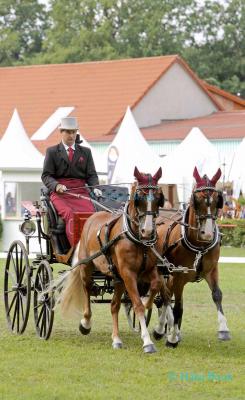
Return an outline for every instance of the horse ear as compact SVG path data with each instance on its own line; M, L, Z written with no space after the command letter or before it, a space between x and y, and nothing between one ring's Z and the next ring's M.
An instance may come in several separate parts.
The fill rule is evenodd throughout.
M212 185L215 186L221 175L221 169L219 168L216 173L211 180Z
M162 174L162 169L161 166L152 178L156 183L157 183L160 178L161 178Z
M200 182L202 178L201 178L197 169L197 167L195 167L193 172L193 176L198 184L199 180Z
M135 165L134 173L134 177L138 180L141 176L141 174L136 166Z

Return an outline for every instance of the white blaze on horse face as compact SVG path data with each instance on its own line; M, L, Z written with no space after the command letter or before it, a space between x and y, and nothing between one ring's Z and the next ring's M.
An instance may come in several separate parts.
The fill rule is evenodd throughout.
M150 239L152 236L154 229L153 217L152 212L153 211L152 207L154 198L152 189L150 189L148 194L147 197L147 212L152 213L150 214L146 214L143 225L141 229L141 234L143 239Z
M201 221L200 226L199 235L200 239L207 241L211 241L213 239L214 235L214 222L212 218L207 218ZM208 215L211 215L211 212L210 207L208 207L207 212Z

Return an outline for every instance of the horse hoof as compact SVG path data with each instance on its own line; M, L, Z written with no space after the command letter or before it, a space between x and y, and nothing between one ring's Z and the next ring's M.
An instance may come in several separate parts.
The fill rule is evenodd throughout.
M231 340L231 336L229 331L219 331L218 334L218 339L224 341Z
M80 333L84 335L88 335L90 333L91 329L92 328L85 328L80 322L79 327L79 329Z
M113 349L122 349L123 346L122 343L118 342L119 343L113 343L112 345Z
M167 340L165 346L169 348L176 348L178 346L178 342L174 343L170 342Z
M149 354L157 352L157 350L155 346L153 345L155 344L151 344L143 346L144 352L144 353Z
M164 336L164 334L160 334L155 330L154 329L152 333L154 338L154 339L158 341L162 339Z

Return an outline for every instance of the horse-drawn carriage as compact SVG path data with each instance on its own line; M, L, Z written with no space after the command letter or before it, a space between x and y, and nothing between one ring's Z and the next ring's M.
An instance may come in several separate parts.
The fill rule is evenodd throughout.
M8 324L10 330L18 334L22 334L25 330L28 321L31 303L31 292L33 292L33 297L34 319L37 333L40 338L48 339L51 333L54 317L54 313L53 309L55 304L54 296L50 293L42 294L45 288L52 282L54 265L58 263L63 264L63 270L57 273L63 274L65 267L70 267L71 263L72 249L65 232L65 222L57 213L50 199L48 189L42 186L41 191L40 202L34 202L35 211L32 216L30 211L26 210L24 214L24 221L20 226L20 230L23 234L25 238L25 243L18 240L13 242L9 249L5 268L4 287L4 295L5 307ZM100 186L103 194L101 198L94 201L96 211L100 211L102 207L113 213L117 214L127 201L128 197L128 191L127 187L114 186ZM112 279L96 271L93 277L94 281L94 293L96 302L110 302L110 299L105 299L103 295L113 293L113 288ZM77 242L83 226L90 213L81 212L74 215L74 241ZM29 258L29 242L35 238L39 244L39 250L34 259Z
M78 244L74 250L70 246L65 234L64 222L57 214L44 188L41 194L41 203L35 202L36 213L34 222L28 214L20 228L26 239L25 245L20 241L14 241L10 246L5 267L4 288L5 309L9 327L12 331L20 334L24 332L28 321L31 302L31 292L33 292L34 319L37 333L40 338L48 339L51 333L53 324L55 299L54 293L60 297L61 306L68 315L71 307L78 307L77 300L79 296L83 314L79 327L82 335L91 331L91 319L90 296L96 302L110 302L113 323L112 344L114 348L121 348L122 344L118 331L118 314L121 302L125 302L125 309L129 323L132 328L136 327L136 315L139 322L144 352L149 353L156 351L147 329L153 304L159 309L159 323L154 332L154 337L159 340L164 334L166 321L170 324L167 345L174 347L178 344L183 307L183 288L186 283L203 278L207 280L218 311L219 331L219 338L225 340L230 337L221 305L222 295L218 285L217 269L220 241L218 229L215 223L218 211L222 206L222 195L214 188L219 175L215 175L211 180L202 178L195 172L197 186L192 195L190 204L185 212L175 214L175 218L158 216L164 204L164 197L158 182L161 175L160 168L154 176L141 173L135 168L135 181L129 194L127 188L112 186L101 187L103 194L101 202L94 200L98 211L105 210L91 215L80 213L74 217L74 234L77 238ZM29 259L29 239L35 235L38 240L41 250L31 262ZM59 276L53 280L53 266L56 262L65 265L69 268L59 272ZM174 296L173 318L171 318L171 300L168 291Z
M26 330L31 304L31 294L33 291L33 301L34 319L37 335L43 339L49 339L53 327L55 299L53 292L44 292L53 280L54 265L58 263L63 265L62 271L57 271L60 275L70 270L73 251L65 234L65 223L58 215L50 199L48 189L42 186L40 202L34 202L35 212L33 216L27 209L24 215L24 221L19 227L25 238L25 244L18 240L13 242L9 249L5 268L4 287L4 296L6 316L10 330L20 335ZM123 210L129 195L127 187L111 185L101 185L102 195L100 199L92 199L96 211L105 210L116 219L123 214ZM93 270L93 284L91 291L93 302L102 303L110 303L114 288L115 277L104 274L99 270ZM93 214L84 212L74 213L74 244L78 242L85 222ZM125 310L128 321L131 328L137 330L138 328L135 315L130 298L125 290L122 301L125 305ZM29 241L35 238L38 242L40 250L34 259L29 258ZM152 310L147 311L146 322L148 326ZM106 252L102 244L100 254ZM141 294L146 292L142 285ZM160 301L156 299L160 307Z

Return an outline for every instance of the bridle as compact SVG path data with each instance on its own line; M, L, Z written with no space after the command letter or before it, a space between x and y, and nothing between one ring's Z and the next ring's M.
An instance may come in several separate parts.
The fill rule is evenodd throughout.
M218 216L218 208L222 208L221 201L223 204L223 199L222 192L210 186L205 186L197 188L193 191L192 200L194 201L192 201L196 216L196 221L197 219L198 226L200 226L200 223L204 220L210 219L214 221L216 221L216 220ZM208 212L205 214L201 214L198 209L197 202L195 198L195 194L200 192L204 193L205 200L207 207ZM217 203L215 209L215 214L211 214L211 204L210 197L211 199L213 193L218 193Z
M158 206L156 211L147 210L143 211L139 209L140 202L147 196L147 201L153 201L155 198L153 193L158 193L159 187L158 185L154 185L150 183L148 184L141 184L136 187L134 194L134 207L136 211L136 215L135 215L134 219L130 219L127 210L128 210L129 202L126 203L125 208L126 212L123 214L124 218L124 228L127 232L126 233L129 239L139 244L142 244L146 246L151 246L156 243L157 237L157 232L156 227L155 220L158 215ZM146 240L142 239L140 232L141 220L147 216L152 216L153 222L154 234L152 238ZM135 234L132 230L131 225L132 222L136 224L140 228L137 236Z
M155 219L158 215L159 213L158 209L157 211L148 211L142 212L138 209L138 205L140 198L143 199L143 197L147 197L149 201L154 199L154 192L158 192L159 188L159 186L157 185L152 185L148 184L150 185L138 185L135 191L136 195L135 196L135 206L137 213L139 219L146 216L147 215L152 215ZM139 192L143 193L143 195L140 195Z

